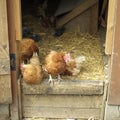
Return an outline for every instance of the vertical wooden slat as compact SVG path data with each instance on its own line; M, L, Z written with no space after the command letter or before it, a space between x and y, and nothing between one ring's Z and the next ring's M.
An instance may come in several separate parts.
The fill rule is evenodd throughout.
M115 27L114 29L115 23L115 17L116 13L115 15L116 11L117 0L109 0L108 12L107 27L106 38L105 53L107 54L111 54L113 45L114 33L114 31Z
M120 30L120 0L117 0L117 8L116 15L116 19L115 23L116 21L115 28L115 34L113 46L112 58L112 62L111 77L110 85L109 94L109 98L108 100L109 104L118 105L120 105L120 32L119 34Z
M13 0L14 2L15 12L14 10L15 14L15 20L16 34L16 40L21 40L22 38L22 25L21 20L22 22L21 17L21 0Z
M11 120L18 120L19 118L19 112L18 107L19 109L18 102L18 91L17 80L18 72L16 67L17 63L17 58L16 60L17 52L16 37L16 31L19 31L16 28L16 23L17 21L18 27L19 25L17 20L16 22L16 17L17 13L16 13L17 11L16 0L7 0L8 12L8 23L9 33L10 49L10 54L15 56L15 69L11 70L12 86L12 95L13 101L11 105L10 106L11 116ZM20 3L17 0L18 4Z
M1 64L0 69L0 103L11 103L12 99L11 94L11 83L10 68L9 50L9 46L8 33L8 29L7 16L6 1L7 0L0 0L0 63L1 61L0 66Z

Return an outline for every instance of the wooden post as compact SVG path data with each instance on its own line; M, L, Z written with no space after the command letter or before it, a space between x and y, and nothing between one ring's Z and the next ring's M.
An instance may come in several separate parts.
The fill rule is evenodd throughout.
M8 29L9 37L10 51L10 55L13 55L15 59L14 58L15 62L14 67L16 66L16 50L15 35L15 30L16 32L15 28L15 24L14 13L15 8L14 10L14 1L8 0L7 0L8 14ZM19 120L18 106L18 102L17 87L17 77L16 68L13 70L11 70L11 74L12 90L12 97L13 101L11 105L10 104L11 119L12 120Z
M18 86L17 82L19 71L18 73L18 68L19 64L17 51L17 44L16 39L19 40L23 39L22 38L21 31L21 14L20 7L21 3L20 5L20 0L19 1L17 0L7 0L8 12L8 28L9 34L10 50L10 54L14 56L15 58L15 69L11 71L12 85L12 97L13 101L10 107L11 113L11 120L19 120L19 111L18 107L19 109L18 100Z
M115 25L115 17L116 13L115 15L116 11L117 0L109 0L108 12L107 27L106 37L105 52L106 54L111 55L113 44L114 35Z
M111 79L110 83L109 92L108 103L114 105L120 105L120 32L119 34L120 30L120 0L117 0L117 4L116 2L117 6L116 15L115 26L115 30L114 39L113 46L112 57L111 61L112 59Z

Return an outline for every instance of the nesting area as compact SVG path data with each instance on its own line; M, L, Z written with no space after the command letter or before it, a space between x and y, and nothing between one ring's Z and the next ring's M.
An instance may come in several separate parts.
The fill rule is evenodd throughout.
M104 65L103 60L102 45L101 45L99 33L98 33L95 35L91 35L87 33L81 33L79 27L78 28L75 32L69 32L65 31L64 34L58 37L53 36L53 29L49 28L45 28L43 27L38 19L31 15L27 15L23 17L23 26L29 27L35 33L39 35L40 35L40 41L36 44L38 44L40 53L39 54L42 64L44 64L44 60L46 55L52 50L59 51L65 51L70 52L70 53L73 59L74 58L78 56L84 55L86 58L85 62L82 64L82 68L79 74L79 75L73 77L71 76L63 76L63 78L71 79L84 80L104 80Z

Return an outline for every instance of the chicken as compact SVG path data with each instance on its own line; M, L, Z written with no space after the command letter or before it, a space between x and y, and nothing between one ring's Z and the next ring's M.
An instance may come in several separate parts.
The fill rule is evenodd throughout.
M21 64L20 68L21 66L21 70L23 77L23 79L26 83L31 84L38 84L42 81L43 75L42 67L38 56L37 53L33 53L33 55L30 60L30 63L28 64L23 64L25 63Z
M21 41L19 41L19 47L20 59L21 63L23 61L27 61L28 60L32 57L33 53L34 52L35 52L39 53L39 49L35 42L31 39L27 38L25 39L24 39Z
M61 79L60 74L62 74L66 69L66 59L63 58L68 58L64 56L68 55L63 52L60 52L52 51L46 56L45 61L45 69L49 74L49 82L53 82L52 81L54 82L51 75L58 75L58 78L59 82Z
M74 59L70 59L67 63L66 61L66 69L64 73L64 75L68 75L75 76L79 74L82 66L82 64L85 60L86 59L85 56L79 56Z

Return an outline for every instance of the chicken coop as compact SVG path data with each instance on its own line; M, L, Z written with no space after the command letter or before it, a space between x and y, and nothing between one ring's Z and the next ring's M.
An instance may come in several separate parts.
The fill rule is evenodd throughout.
M106 103L116 105L120 104L119 97L119 90L114 90L115 88L119 88L119 84L115 84L119 79L119 43L119 32L118 34L119 29L117 25L119 20L116 16L120 14L117 9L120 7L116 0L68 0L56 0L52 1L48 0L12 0L14 1L6 0L0 0L0 14L1 18L0 26L4 29L0 31L1 36L0 45L0 84L0 120L38 120L51 119L52 120L61 119L96 120L104 120ZM22 63L21 56L22 49L24 45L20 46L21 41L25 41L25 39L32 39L39 50L38 56L40 61L39 65L43 71L42 74L42 82L35 84L28 84L24 79L24 75L20 68ZM76 66L72 66L71 64L68 66L71 71L67 75L66 71L60 74L62 80L58 83L56 75L52 75L54 82L49 83L49 72L45 68L45 59L50 51L63 52L69 53L71 58L76 62ZM84 62L75 61L77 57L84 57ZM30 42L26 42L24 46L29 46ZM108 83L111 81L109 91L108 89ZM26 65L32 63L24 61ZM32 48L29 48L28 53L32 51ZM37 76L36 72L33 73Z

